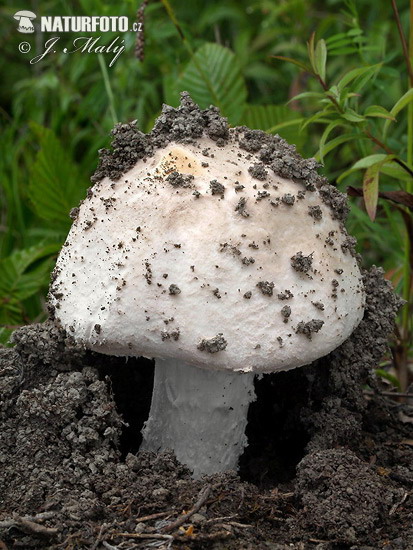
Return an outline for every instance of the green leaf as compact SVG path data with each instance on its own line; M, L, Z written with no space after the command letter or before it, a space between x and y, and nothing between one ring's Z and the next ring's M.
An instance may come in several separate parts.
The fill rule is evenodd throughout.
M344 38L348 37L347 33L338 33L338 34L330 36L330 37L326 39L326 44L329 45L341 40ZM347 39L348 41L348 38Z
M330 57L331 56L342 56L355 53L358 53L358 48L354 46L348 46L350 47L345 47L334 49L329 50Z
M387 371L383 369L376 369L375 372L376 375L386 380L391 383L394 387L401 391L401 386L400 381L397 379L398 378Z
M385 174L400 180L407 180L410 178L409 174L394 162L395 155L379 154L373 154L365 157L356 162L352 167L341 174L337 179L337 183L341 183L348 175L358 170L366 169L375 164L380 164L380 171Z
M10 345L9 342L10 337L14 329L9 328L5 327L0 327L0 347L2 346L6 346Z
M398 164L394 162L390 162L382 166L381 173L396 179L403 182L411 181L411 175L404 169Z
M304 92L299 94L298 94L290 99L287 104L297 100L308 98L316 98L320 99L325 97L325 94L320 92Z
M412 101L413 97L413 88L410 88L396 103L391 110L390 113L393 117L396 117L400 111L408 105ZM391 120L387 120L384 125L383 130L383 137L385 137L387 133Z
M342 118L351 122L358 123L365 122L365 118L353 110L351 108L341 115Z
M314 73L317 74L317 70L315 60L315 47L314 43L315 41L315 33L313 32L310 37L309 41L307 43L308 57L309 55L310 63Z
M320 122L329 123L332 121L331 120L327 118L330 114L330 110L324 109L325 110L316 113L309 118L308 119L304 119L303 123L301 126L301 130L305 129L308 125L315 122Z
M365 157L356 162L352 167L352 170L363 169L369 168L371 166L378 163L382 163L382 161L390 161L395 156L384 154L374 154Z
M246 85L236 56L229 49L215 43L206 43L199 49L195 53L178 82L179 89L188 91L193 99L201 108L205 108L212 104L218 107L223 115L227 117L232 125L236 125L240 120L247 97Z
M363 139L367 139L367 137L354 132L352 133L347 133L337 137L332 140L325 145L323 149L323 155L325 156L337 147L349 141L351 141ZM316 160L321 160L318 152L315 156Z
M243 113L240 123L254 129L260 129L270 133L277 133L290 143L294 143L299 148L303 146L307 138L307 132L301 132L296 127L302 123L302 117L298 117L298 113L283 105L249 105L247 104Z
M336 128L343 125L340 121L333 121L327 126L322 135L320 140L319 149L317 154L319 159L320 159L321 163L324 163L324 152L325 146L327 139L331 132L332 131Z
M325 41L321 38L317 43L315 48L314 57L315 68L317 73L323 81L325 81L326 71L327 50Z
M302 62L298 60L289 57L281 56L272 56L273 58L289 62L299 67L303 70L310 73L313 73L312 69L309 66Z
M40 150L37 154L35 162L32 168L28 191L29 197L37 214L42 218L51 222L56 227L68 229L71 224L69 213L72 208L77 205L85 193L86 185L81 182L77 166L51 130L36 124L32 122L31 127L37 136L39 141Z
M380 162L368 167L365 173L363 180L363 194L366 210L371 220L374 221L376 214L378 198L379 188L379 184Z
M51 256L57 253L60 248L60 244L35 246L25 249L15 251L9 256L0 261L0 323L12 323L20 321L19 314L22 309L22 301L37 293L42 288L47 286L51 267Z
M339 81L336 85L341 89L348 85L351 82L356 79L361 77L366 76L370 78L381 68L382 64L381 63L375 65L354 69L345 74Z
M384 118L390 120L395 120L395 118L388 110L381 106L377 105L371 105L365 110L364 115L366 117L375 117Z

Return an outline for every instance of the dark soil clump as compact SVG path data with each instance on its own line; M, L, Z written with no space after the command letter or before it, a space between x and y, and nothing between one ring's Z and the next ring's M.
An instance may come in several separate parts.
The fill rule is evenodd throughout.
M368 299L364 319L350 338L334 352L305 368L264 376L256 382L257 400L251 404L247 432L249 444L241 460L239 474L232 472L193 481L188 472L169 452L158 455L139 453L140 431L149 411L154 368L149 360L115 358L77 349L72 340L51 322L22 328L14 333L15 348L0 350L0 549L117 549L160 548L228 550L346 550L409 549L413 547L413 503L411 494L413 481L412 411L406 405L381 398L372 371L384 354L400 302L378 268L363 275Z

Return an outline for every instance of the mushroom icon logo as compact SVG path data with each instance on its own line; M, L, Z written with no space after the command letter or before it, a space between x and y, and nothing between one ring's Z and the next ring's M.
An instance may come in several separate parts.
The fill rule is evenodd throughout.
M19 25L17 30L22 33L33 33L35 29L33 25L32 20L36 18L36 14L30 11L23 10L15 13L14 18L19 21Z

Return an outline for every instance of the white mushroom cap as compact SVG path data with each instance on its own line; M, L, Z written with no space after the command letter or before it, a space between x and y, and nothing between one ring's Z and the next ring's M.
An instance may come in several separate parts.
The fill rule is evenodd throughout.
M155 150L152 156L139 160L116 181L106 176L94 186L81 206L58 260L50 300L60 324L88 348L107 354L174 358L195 366L234 371L271 372L305 365L337 348L352 332L363 316L364 292L360 271L342 222L331 205L338 197L310 185L308 190L299 182L281 177L261 162L264 155L245 150L246 129L231 129L223 147L205 134L188 144L173 142Z
M26 10L21 10L23 11L16 12L13 17L16 19L20 19L22 17L26 17L30 19L32 19L36 18L36 14L30 11Z

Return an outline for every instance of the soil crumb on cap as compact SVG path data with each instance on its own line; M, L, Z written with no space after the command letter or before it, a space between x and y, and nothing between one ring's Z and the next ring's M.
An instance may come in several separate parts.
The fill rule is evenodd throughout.
M312 319L311 321L307 322L302 321L298 324L296 329L296 333L305 335L308 339L312 340L312 334L317 332L321 329L324 324L324 321L317 319Z
M287 288L284 292L280 293L277 294L278 299L283 300L287 300L293 298L294 296L290 290L288 289Z
M311 270L313 258L311 253L309 256L304 256L302 252L300 251L291 258L291 265L296 271L300 272L307 273Z
M172 295L177 295L181 293L181 289L175 284L171 284L169 287L169 294Z
M106 149L99 150L100 160L97 169L91 180L95 183L107 177L115 181L136 164L138 160L153 156L156 149L164 147L172 141L183 143L192 142L203 135L203 133L221 145L225 145L229 136L229 131L227 119L221 116L218 109L214 107L202 110L192 100L187 92L182 92L180 105L177 109L164 104L161 114L156 121L153 130L146 135L138 129L136 120L125 124L117 124L112 132L113 139L111 144L112 150Z
M219 195L223 196L225 191L225 186L217 181L218 180L212 180L209 186L211 190L211 194L214 195Z
M319 205L316 206L310 206L308 207L309 215L315 219L316 220L321 220L322 218L322 211Z
M330 207L335 218L344 222L349 211L346 194L341 193L316 171L321 166L314 158L304 159L297 152L295 146L289 144L279 136L268 134L260 130L252 130L246 127L237 127L230 130L226 119L219 114L219 110L212 106L202 111L193 101L187 92L182 92L179 108L164 105L161 114L156 121L153 130L146 135L137 128L137 121L116 125L112 132L111 149L103 149L99 151L100 158L98 166L91 180L95 183L107 177L113 181L117 180L140 160L153 156L156 150L164 147L172 142L183 143L193 143L202 136L206 136L215 141L218 146L225 147L229 141L237 141L240 147L250 153L255 154L260 162L253 164L249 170L252 177L261 180L266 179L269 170L282 177L302 184L308 192L319 189L323 202ZM286 204L293 205L294 194L280 200ZM297 190L297 198L304 198L303 190ZM208 147L201 152L209 156ZM313 217L319 216L315 210ZM241 184L236 190L242 190ZM279 202L272 202L275 207Z
M252 177L258 180L263 181L267 179L268 173L263 163L257 163L248 168L248 172L250 173Z
M249 213L246 210L246 206L247 200L245 197L241 197L238 202L235 208L235 211L238 212L244 217L249 217Z
M285 324L287 321L288 323L288 319L291 315L291 307L287 305L281 309L281 315L283 316Z
M274 295L273 294L274 284L273 282L265 281L259 281L256 286L261 290L262 294L270 296Z
M167 176L166 181L172 185L173 187L177 187L188 188L192 186L190 182L194 179L194 175L185 175L181 174L177 171L173 171L172 173Z
M210 339L204 339L198 344L197 348L201 351L205 351L209 353L216 353L225 350L227 346L227 342L223 336L223 333L219 333L214 337Z

